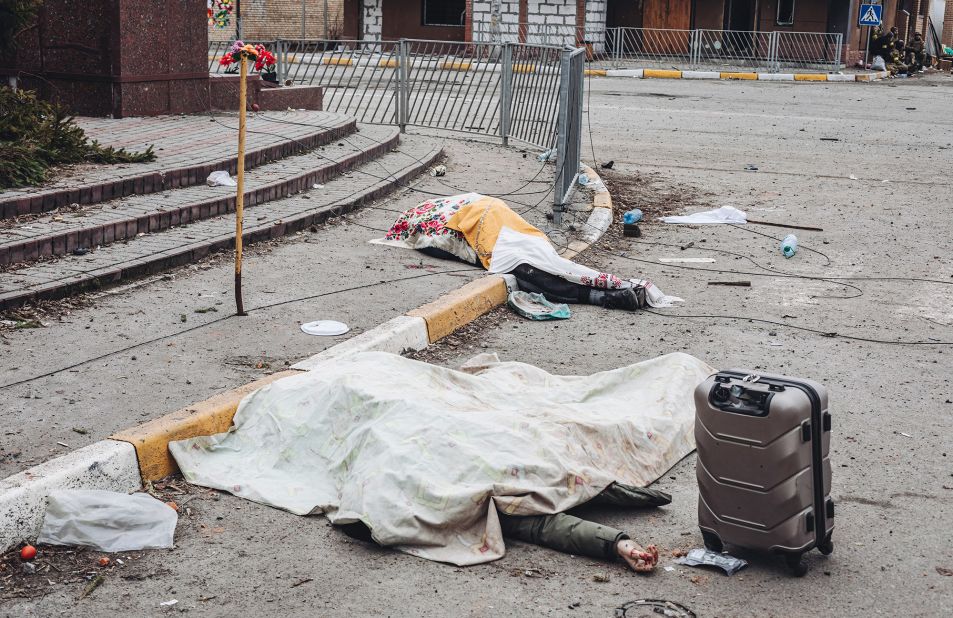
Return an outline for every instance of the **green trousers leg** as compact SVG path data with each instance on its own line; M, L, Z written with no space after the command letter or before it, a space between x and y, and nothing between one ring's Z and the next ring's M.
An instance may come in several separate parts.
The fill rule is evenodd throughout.
M570 554L587 556L603 560L614 560L617 556L615 548L618 541L629 537L620 530L592 522L564 513L539 516L511 516L499 513L500 521L504 537L513 538Z
M503 536L535 544L566 553L610 560L617 559L616 545L620 540L630 538L623 531L585 520L565 513L537 516L511 516L499 513ZM643 508L667 505L671 502L671 496L661 491L613 483L589 502L596 504L627 508Z

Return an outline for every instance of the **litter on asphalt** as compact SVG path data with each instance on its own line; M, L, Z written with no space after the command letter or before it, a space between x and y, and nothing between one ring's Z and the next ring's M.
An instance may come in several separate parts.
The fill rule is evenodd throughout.
M731 575L749 564L745 560L733 557L727 554L719 554L709 550L699 548L690 550L686 556L675 560L676 563L689 566L710 566L722 569L727 575Z
M88 546L105 552L115 552L145 549L165 549L173 547L173 537L178 518L177 513L162 502L144 493L128 494L102 490L57 490L49 495L45 516L37 542L55 545Z

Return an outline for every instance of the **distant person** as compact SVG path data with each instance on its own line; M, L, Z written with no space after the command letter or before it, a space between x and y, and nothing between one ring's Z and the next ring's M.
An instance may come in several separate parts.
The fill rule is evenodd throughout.
M923 70L926 62L925 46L923 38L920 32L915 33L913 41L905 48L906 56L906 61L912 72L919 72Z

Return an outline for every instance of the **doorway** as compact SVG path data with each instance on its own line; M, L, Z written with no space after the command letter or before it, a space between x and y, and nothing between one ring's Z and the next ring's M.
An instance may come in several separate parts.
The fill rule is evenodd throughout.
M744 31L745 32L755 30L755 0L726 0L725 21L725 29L735 31Z

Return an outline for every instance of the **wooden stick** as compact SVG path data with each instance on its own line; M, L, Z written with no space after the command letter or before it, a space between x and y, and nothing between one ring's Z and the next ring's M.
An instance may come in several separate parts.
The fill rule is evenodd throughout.
M235 290L236 312L239 316L247 315L243 308L243 302L241 284L243 227L244 162L245 154L246 120L246 103L247 61L243 52L240 62L239 107L239 127L237 165L236 225L235 248Z
M762 225L785 228L813 231L823 232L823 228L816 227L777 223L757 220L753 220L749 218L746 223L753 224Z

